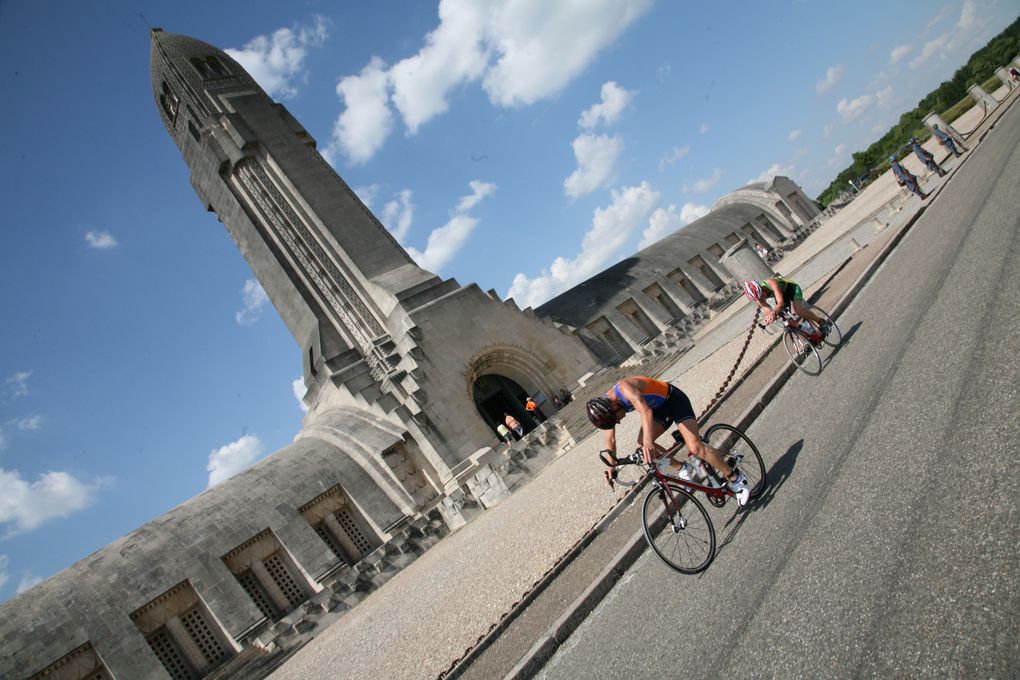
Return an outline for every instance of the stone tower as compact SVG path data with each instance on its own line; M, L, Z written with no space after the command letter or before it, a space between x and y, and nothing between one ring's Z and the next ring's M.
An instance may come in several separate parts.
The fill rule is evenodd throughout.
M551 395L599 365L575 335L472 286L465 287L420 268L316 151L316 142L282 104L274 102L231 56L205 42L157 30L152 32L151 77L160 116L191 170L191 184L203 203L226 227L301 348L309 413L299 437L347 438L366 468L380 463L393 452L377 450L373 429L397 434L404 444L396 462L387 460L379 483L409 495L416 510L451 492L478 466L479 452L493 442L494 413L525 393ZM483 409L479 398L493 392L493 385L503 386L503 398ZM345 421L358 424L343 433Z

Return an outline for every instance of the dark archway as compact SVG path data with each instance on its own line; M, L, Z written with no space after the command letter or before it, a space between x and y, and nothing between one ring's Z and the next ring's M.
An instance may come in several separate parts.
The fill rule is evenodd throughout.
M525 432L531 431L538 423L528 415L523 407L529 395L518 383L504 376L496 374L487 374L478 377L473 384L473 396L476 407L483 419L495 433L498 424L504 423L504 415L508 413L520 422Z

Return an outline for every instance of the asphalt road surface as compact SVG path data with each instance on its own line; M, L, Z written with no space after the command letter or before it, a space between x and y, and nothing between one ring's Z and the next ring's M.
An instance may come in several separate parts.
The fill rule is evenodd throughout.
M541 678L971 677L1020 678L1020 388L1020 109L1011 110L959 170L860 295L838 320L846 339L818 377L795 375L749 430L769 466L770 485L761 499L739 514L731 506L711 511L720 545L714 564L701 576L680 576L647 552L540 672Z

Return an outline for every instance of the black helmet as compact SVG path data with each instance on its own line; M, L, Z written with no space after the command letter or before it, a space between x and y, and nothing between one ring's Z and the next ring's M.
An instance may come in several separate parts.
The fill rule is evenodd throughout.
M586 412L590 421L599 429L607 430L615 427L617 420L615 414L615 410L609 399L604 397L596 397L589 400L586 405Z

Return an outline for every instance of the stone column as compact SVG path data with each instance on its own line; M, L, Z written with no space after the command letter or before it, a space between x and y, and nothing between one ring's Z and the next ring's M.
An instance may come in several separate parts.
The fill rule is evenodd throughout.
M944 121L939 114L933 112L927 115L923 120L923 124L931 130L934 125L938 125L940 130L946 131L952 136L959 146L963 147L963 137L954 127Z
M992 112L998 105L998 101L996 100L983 90L979 84L973 84L968 89L968 94L979 104L983 104L985 107L985 113L987 114Z
M744 239L729 249L723 256L721 260L726 267L731 271L736 279L742 283L745 279L762 280L772 277L774 273L770 268L755 251L748 240Z
M209 662L177 616L171 616L166 620L165 625L167 631L194 670L200 672L208 666Z
M250 567L253 574L262 586L266 593L280 612L287 613L291 611L292 607L288 599L279 587L267 570L261 560L253 560Z

